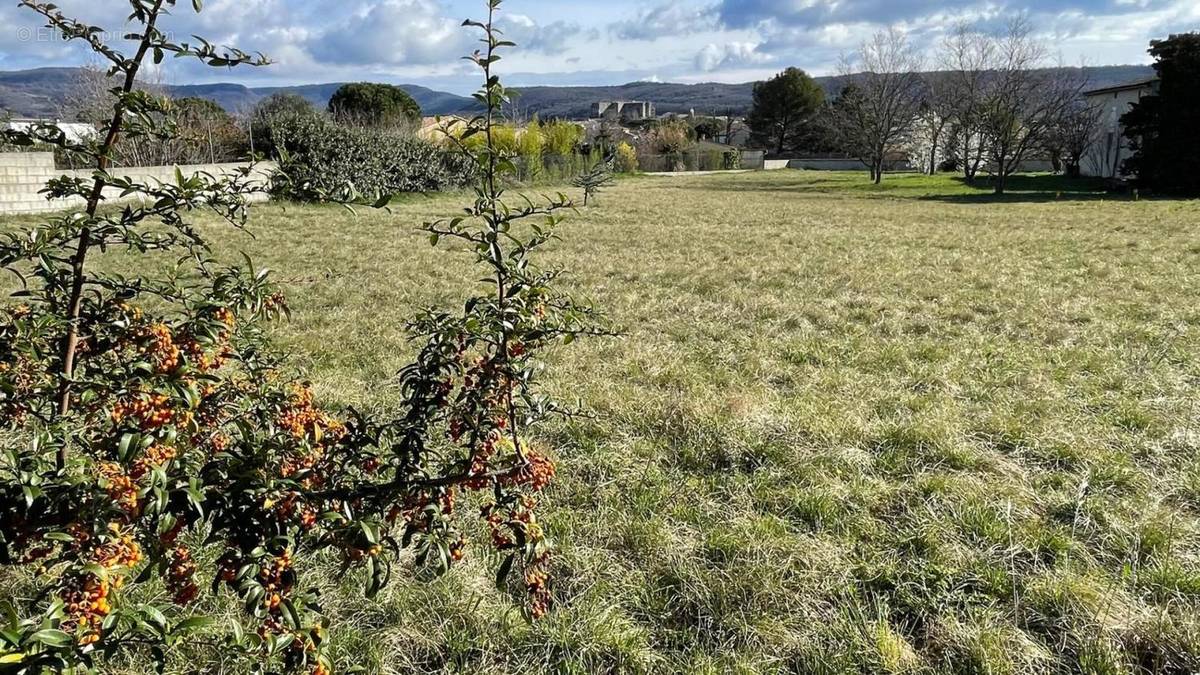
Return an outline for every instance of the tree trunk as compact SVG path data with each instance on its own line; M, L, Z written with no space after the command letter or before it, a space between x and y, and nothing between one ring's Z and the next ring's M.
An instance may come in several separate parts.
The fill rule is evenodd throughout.
M1082 160L1082 156L1071 156L1066 169L1066 174L1069 178L1076 179L1080 178L1082 174L1081 164Z
M1003 196L1006 191L1006 185L1007 177L1004 171L1002 170L996 175L994 194L998 196Z

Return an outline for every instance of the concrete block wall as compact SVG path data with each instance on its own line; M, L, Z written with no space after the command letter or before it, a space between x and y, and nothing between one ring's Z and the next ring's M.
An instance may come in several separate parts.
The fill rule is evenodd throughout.
M0 153L0 215L52 212L80 206L84 200L77 198L49 201L40 193L48 179L65 176L88 179L93 173L89 170L59 170L55 168L53 153ZM121 176L141 182L155 180L166 183L173 183L175 179L175 166L170 166L117 168L110 170L113 175ZM245 164L232 163L224 164L185 165L179 167L185 176L203 172L219 176L231 173ZM265 182L275 167L274 163L264 162L256 170L256 176ZM105 194L106 199L116 201L121 199L119 190L108 188ZM255 195L253 199L258 200L266 199L266 195ZM124 198L124 200L137 200L137 195Z

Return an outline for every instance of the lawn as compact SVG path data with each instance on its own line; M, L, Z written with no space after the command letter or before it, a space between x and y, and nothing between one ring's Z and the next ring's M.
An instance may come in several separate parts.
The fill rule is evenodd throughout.
M890 177L874 188L863 175L783 172L624 180L572 219L544 262L571 269L566 285L606 310L625 331L623 338L579 342L554 352L546 376L553 394L583 403L595 415L543 430L561 470L541 509L558 543L555 612L533 625L491 583L492 560L477 546L464 565L437 581L402 579L370 602L330 563L309 579L326 587L340 665L360 664L369 672L744 672L1183 673L1200 671L1200 256L1200 203L1107 198L1089 185L1036 176L1018 182L1002 201L950 178ZM455 213L469 195L406 198L388 213L273 204L257 208L250 237L213 228L223 259L245 249L282 279L295 313L276 336L326 403L385 410L396 397L390 379L411 354L403 324L421 305L457 303L471 288L470 255L431 246L413 227L425 219ZM198 648L177 654L175 669L220 668L220 653Z

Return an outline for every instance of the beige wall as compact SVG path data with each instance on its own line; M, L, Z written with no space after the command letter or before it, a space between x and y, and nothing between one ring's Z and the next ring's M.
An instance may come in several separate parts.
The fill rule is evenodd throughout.
M1144 96L1152 92L1151 85L1145 87L1106 92L1088 95L1088 102L1101 107L1101 123L1090 153L1083 159L1081 168L1084 176L1111 178L1122 177L1121 165L1132 153L1120 123L1120 118L1137 102Z
M49 201L39 193L49 179L63 176L89 178L92 172L88 170L59 170L54 168L54 159L52 153L0 153L0 214L14 214L52 212L82 205L83 200L79 198ZM155 167L135 167L111 169L111 174L143 182L154 180L166 183L175 183L175 166L160 166ZM224 164L186 165L178 168L187 176L202 172L218 176L229 174L245 164ZM256 175L265 180L276 166L266 161L256 168ZM105 194L106 199L120 200L119 191L109 187ZM255 195L254 199L265 199L265 195Z

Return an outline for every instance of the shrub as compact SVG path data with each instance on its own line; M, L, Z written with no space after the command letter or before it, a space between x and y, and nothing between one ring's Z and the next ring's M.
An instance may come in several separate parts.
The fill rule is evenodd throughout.
M584 206L588 206L593 198L597 194L604 188L612 185L614 181L609 163L600 158L571 181L573 186L584 190Z
M197 164L235 161L245 159L249 151L247 134L221 106L207 99L188 97L174 100L171 106L171 114L177 126L178 142L169 145L175 146L171 152L173 163L184 164Z
M644 139L645 150L649 154L662 156L666 163L666 171L680 171L687 170L683 153L691 143L688 126L678 121L665 121L654 126Z
M519 151L518 129L514 126L497 124L493 129L492 136L492 141L498 152L502 153L507 157L513 158L517 156ZM477 150L483 147L486 143L486 139L479 138L472 147Z
M519 175L522 180L529 181L535 181L542 176L544 165L544 156L543 152L545 140L539 120L535 117L524 129L520 131L516 141L516 150L519 161Z
M593 312L552 287L561 271L541 271L531 258L553 238L567 199L504 205L498 176L509 169L492 143L469 155L483 175L474 204L460 217L424 226L435 244L445 237L469 243L490 282L457 313L428 310L410 324L420 356L400 372L396 418L381 419L319 408L308 385L288 379L262 330L262 322L286 310L264 273L251 264L225 269L211 262L202 234L187 221L188 213L207 207L238 228L246 223L249 169L229 178L178 175L174 185L138 184L106 174L113 143L124 137L171 133L170 126L130 125L159 111L157 100L133 90L144 59L160 50L222 66L262 62L241 52L174 44L155 25L168 4L132 0L131 22L141 25L137 55L129 58L99 41L104 32L64 17L52 4L25 1L67 38L85 40L126 75L105 140L74 146L49 127L4 136L20 145L47 142L95 161L91 179L56 178L47 185L50 196L87 198L85 208L0 239L0 263L25 283L17 305L0 307L0 565L40 568L30 579L38 588L5 601L0 622L0 663L6 673L107 671L117 660L148 653L162 670L180 642L199 630L218 647L221 671L330 673L318 595L302 582L302 564L325 550L342 557L347 572L361 573L369 596L388 580L402 549L413 549L418 567L442 572L465 555L467 542L456 524L456 496L476 491L491 544L504 558L496 580L507 589L514 570L534 618L549 610L548 540L535 514L535 496L556 473L549 452L530 438L530 426L552 414L571 414L536 391L538 354L551 344L601 332ZM489 22L482 24L488 48L472 58L485 74L486 115L472 121L470 135L486 135L508 95L491 70L502 42L490 21L501 0L489 0ZM202 586L241 605L243 612L217 626L196 601ZM87 267L112 249L135 256L130 276L105 275ZM98 196L107 187L145 196L145 204L101 214ZM181 267L156 279L161 262L153 253L162 252Z
M321 193L331 194L351 185L357 193L378 195L412 192L430 192L457 188L470 183L474 169L460 154L448 152L426 141L393 135L370 129L343 127L315 115L289 115L276 118L272 123L273 143L279 156L281 176L286 177L277 186L277 194L294 198Z
M308 100L299 95L285 92L277 92L260 101L254 108L250 115L251 139L254 151L268 157L277 157L273 141L273 127L276 119L289 119L295 117L318 117L320 114Z
M583 143L585 136L585 131L580 125L561 120L556 120L543 125L542 132L545 139L545 152L550 155L563 157L575 154Z
M617 147L614 161L617 172L625 174L631 173L635 173L639 170L637 152L630 143L622 142Z
M339 121L368 126L391 126L416 122L421 119L421 109L414 99L402 88L390 84L368 83L351 83L343 85L332 95L328 104L328 111Z

